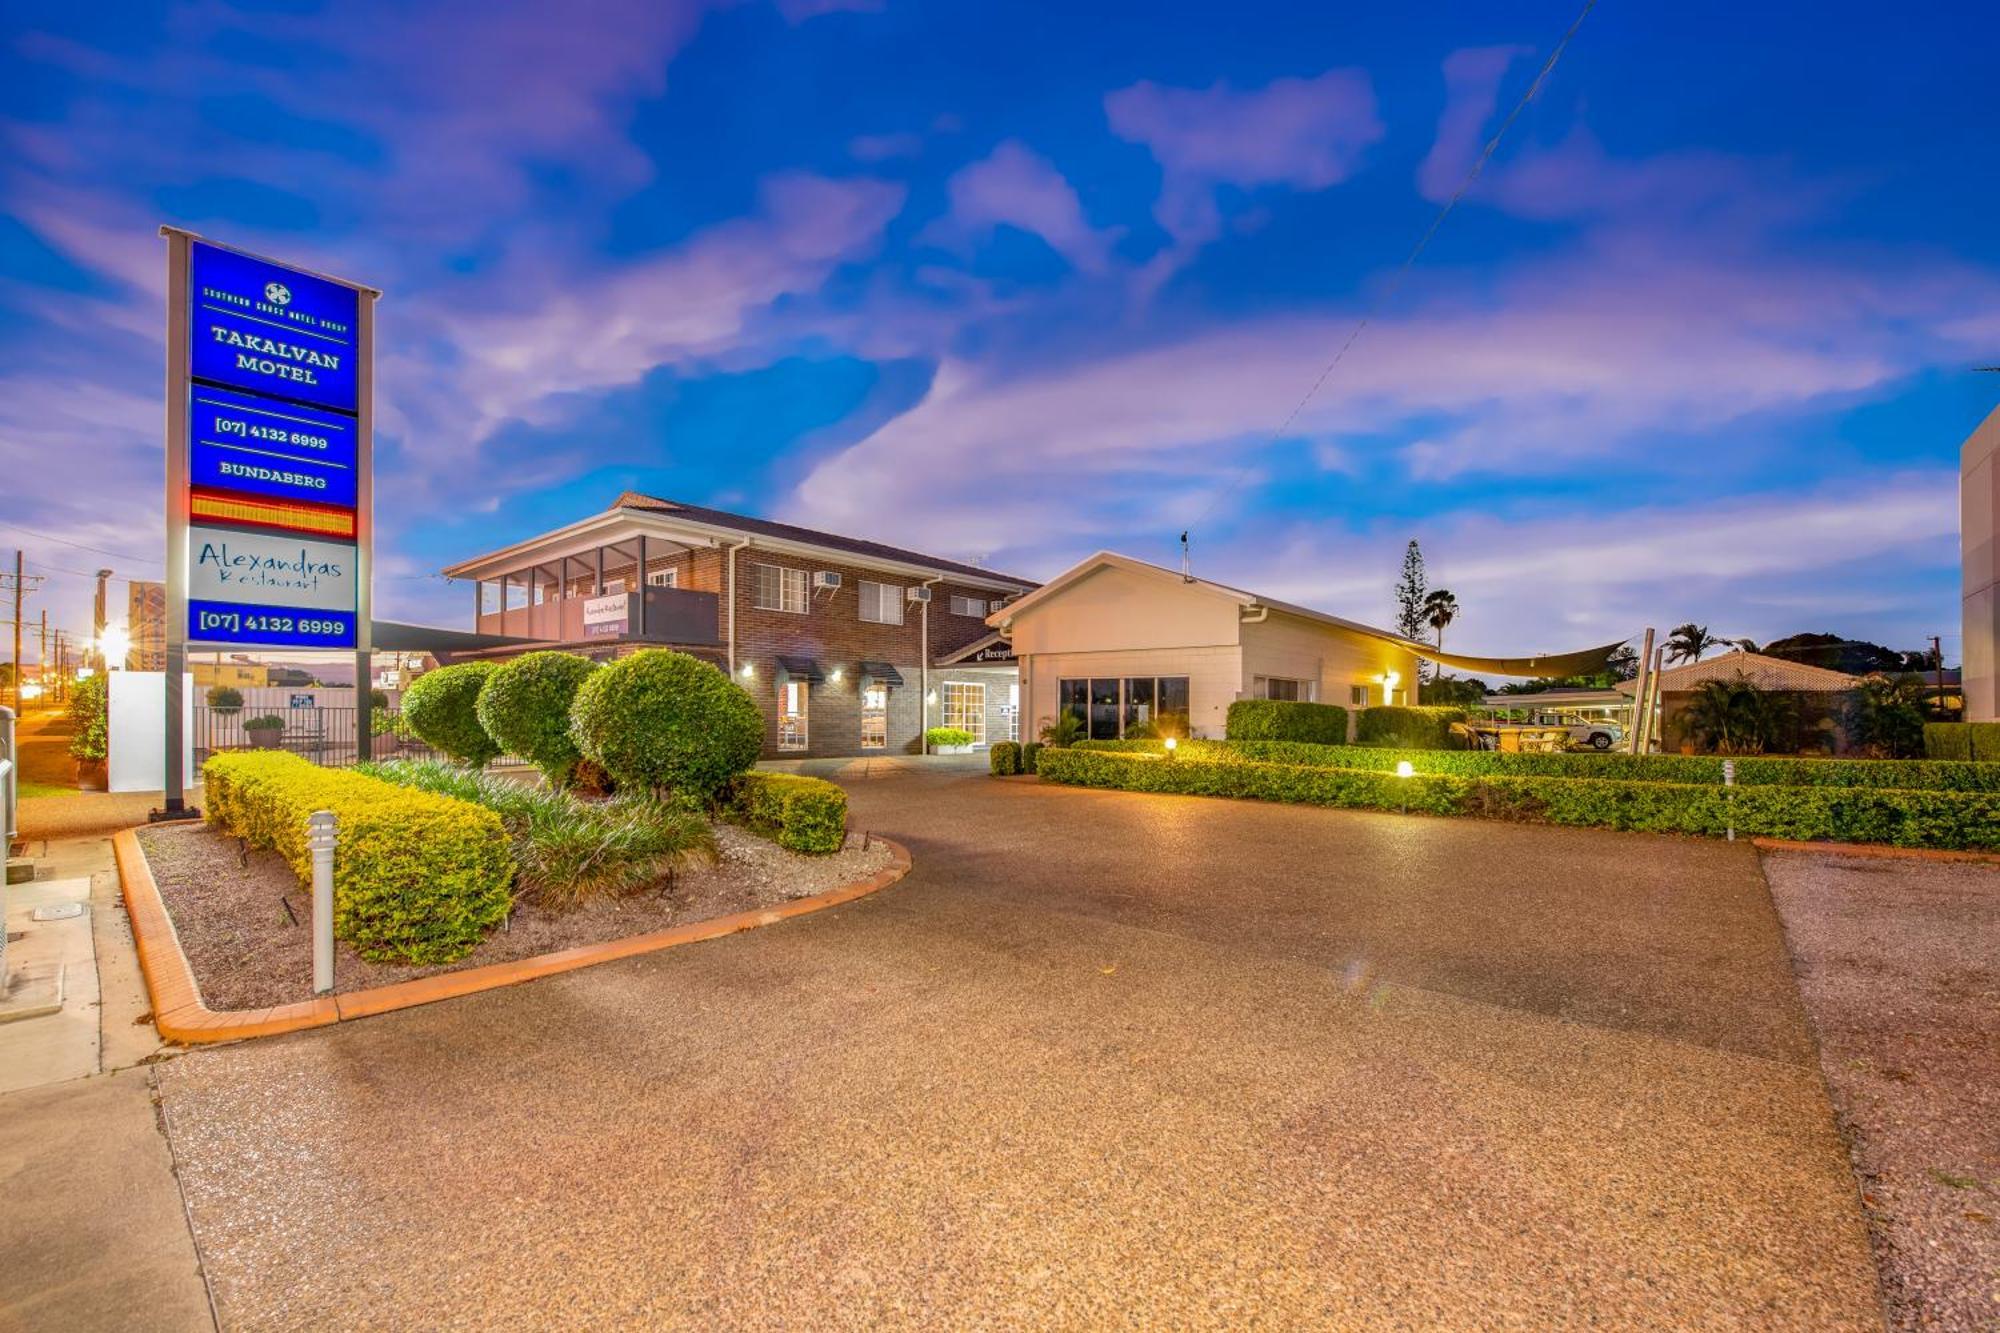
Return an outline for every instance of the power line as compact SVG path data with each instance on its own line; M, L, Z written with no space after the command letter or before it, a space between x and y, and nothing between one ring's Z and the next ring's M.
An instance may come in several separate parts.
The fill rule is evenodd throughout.
M1273 433L1271 443L1278 441L1306 408L1365 329L1394 296L1407 275L1438 230L1475 183L1510 128L1542 88L1597 0L1587 0L1530 85L1486 144L1457 189L1443 205L1400 266L1367 309L1321 373ZM1223 499L1234 493L1252 467L1247 463L1239 469L1228 484L1218 489L1194 523L1202 522Z
M0 520L0 526L48 541L144 564L157 566L164 563L156 558L139 556L82 543L66 538L28 528L10 521Z

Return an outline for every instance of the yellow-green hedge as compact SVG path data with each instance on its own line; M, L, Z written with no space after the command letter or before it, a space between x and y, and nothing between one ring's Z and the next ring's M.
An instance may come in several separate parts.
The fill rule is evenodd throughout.
M404 787L351 771L320 768L284 752L233 752L214 755L203 766L207 821L221 831L282 855L305 886L310 884L311 864L306 820L321 808L335 814L338 832L334 871L335 933L371 961L396 960L422 964L450 963L468 954L510 911L512 869L506 832L495 812L457 799Z
M828 854L840 850L845 840L847 801L844 790L832 782L800 775L751 770L732 779L725 795L725 811L731 819L789 849L808 854Z

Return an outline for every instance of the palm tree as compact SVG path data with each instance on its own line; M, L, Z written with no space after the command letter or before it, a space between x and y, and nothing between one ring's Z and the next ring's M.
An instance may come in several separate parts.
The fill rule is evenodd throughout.
M1712 636L1707 627L1688 622L1674 629L1668 637L1665 645L1666 659L1673 663L1697 661L1707 650L1721 645L1724 641Z
M1454 595L1447 590L1439 589L1428 593L1422 604L1423 619L1435 630L1437 646L1442 650L1444 629L1456 618L1459 608Z

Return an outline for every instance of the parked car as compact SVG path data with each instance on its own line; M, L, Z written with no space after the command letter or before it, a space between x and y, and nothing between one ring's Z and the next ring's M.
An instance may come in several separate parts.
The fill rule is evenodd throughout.
M1625 738L1625 727L1608 721L1596 720L1592 721L1570 721L1562 724L1569 735L1571 749L1611 750Z

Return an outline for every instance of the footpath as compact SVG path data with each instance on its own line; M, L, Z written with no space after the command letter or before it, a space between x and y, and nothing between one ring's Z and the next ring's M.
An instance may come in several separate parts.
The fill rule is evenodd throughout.
M33 866L34 878L3 888L10 982L0 1000L0 1199L0 1254L6 1254L6 1282L0 1286L0 1328L213 1330L214 1318L158 1108L153 1066L170 1055L157 1038L120 894L110 832L133 822L131 808L158 804L152 799L77 795L21 800L21 852Z

